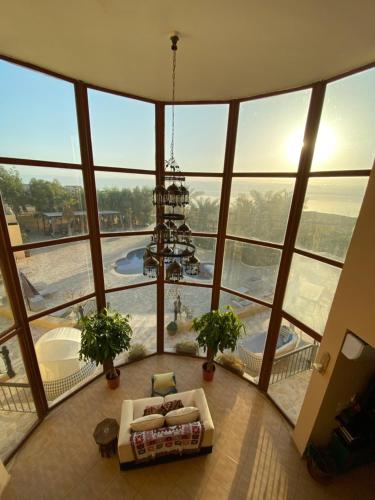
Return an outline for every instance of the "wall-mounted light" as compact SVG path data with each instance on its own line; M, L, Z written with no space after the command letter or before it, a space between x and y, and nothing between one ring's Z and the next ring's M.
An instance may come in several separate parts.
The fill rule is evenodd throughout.
M330 355L328 352L324 352L320 357L319 361L313 363L313 369L322 374L324 374L327 369L328 365L330 361Z
M341 352L349 359L353 360L358 359L361 355L366 345L367 344L351 332L347 331L347 332L342 348Z

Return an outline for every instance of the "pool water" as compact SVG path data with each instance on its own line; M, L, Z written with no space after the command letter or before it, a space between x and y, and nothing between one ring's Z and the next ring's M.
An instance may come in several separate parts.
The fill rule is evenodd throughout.
M130 251L126 256L119 259L115 262L115 270L120 274L128 275L139 274L143 274L143 256L145 251L145 247ZM194 277L195 279L204 280L212 280L213 272L213 263L205 262L200 264L200 271L199 275Z

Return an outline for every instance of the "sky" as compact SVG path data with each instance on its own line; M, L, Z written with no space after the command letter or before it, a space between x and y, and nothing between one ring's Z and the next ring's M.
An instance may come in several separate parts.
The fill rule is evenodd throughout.
M73 84L0 60L0 156L4 156L79 163L80 156ZM375 68L328 84L316 149L312 170L369 169L372 165L375 149ZM305 90L241 103L234 171L256 171L261 172L296 171L311 91ZM153 170L155 154L154 105L98 91L89 90L89 103L94 159L97 165L121 166ZM176 106L175 156L183 171L223 172L228 105L216 105ZM19 167L25 182L35 177L51 180L58 177L63 184L81 184L80 175L67 170L46 169L34 167ZM154 177L101 173L97 175L98 188L114 185L120 186L153 185ZM169 153L170 131L170 107L166 109L166 157ZM280 181L266 181L271 184Z

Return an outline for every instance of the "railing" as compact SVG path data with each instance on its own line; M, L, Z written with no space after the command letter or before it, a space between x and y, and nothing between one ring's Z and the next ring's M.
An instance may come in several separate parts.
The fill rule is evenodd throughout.
M274 360L270 382L272 384L307 370L311 369L318 348L318 344L308 344L293 351L280 356Z
M32 395L30 385L25 383L11 382L0 382L0 410L3 411L30 413L36 412L35 406Z

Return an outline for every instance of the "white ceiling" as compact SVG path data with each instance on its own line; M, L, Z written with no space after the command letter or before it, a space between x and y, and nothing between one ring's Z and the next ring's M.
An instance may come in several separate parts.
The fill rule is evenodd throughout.
M375 0L0 0L0 53L100 86L158 100L170 100L171 51L168 36L171 31L178 30L182 35L177 58L177 100L224 100L255 95L294 87L325 79L375 61Z

